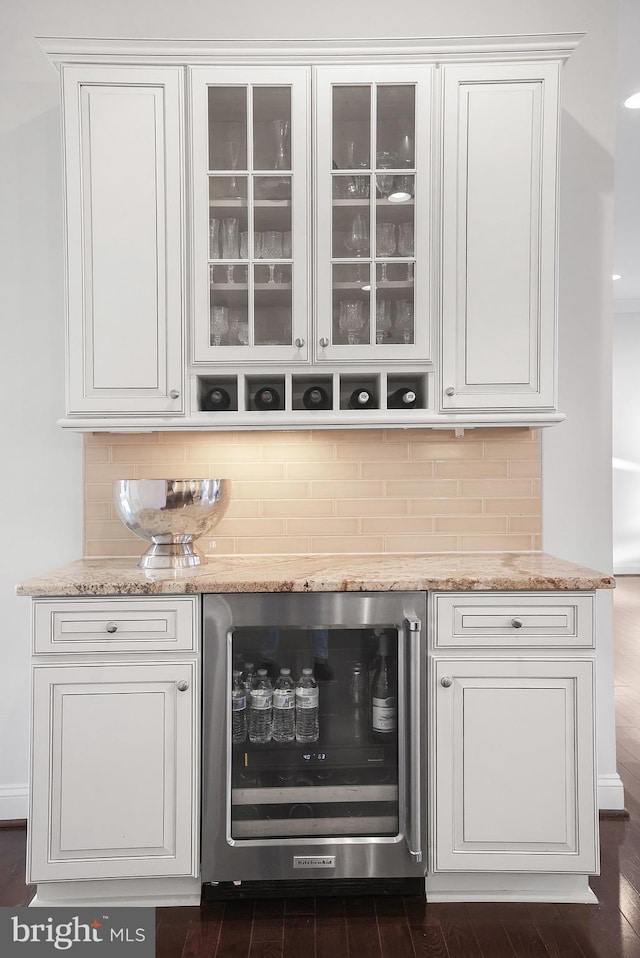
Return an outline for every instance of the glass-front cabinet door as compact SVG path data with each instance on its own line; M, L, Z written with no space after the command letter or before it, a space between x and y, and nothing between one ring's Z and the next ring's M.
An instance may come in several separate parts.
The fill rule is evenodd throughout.
M308 355L309 294L308 271L310 70L306 67L288 68L203 67L191 69L193 141L192 170L193 183L194 315L193 362L260 362L307 361Z
M316 131L317 227L317 326L316 359L320 361L425 360L430 358L431 269L431 67L410 68L389 66L348 68L322 67L317 69Z

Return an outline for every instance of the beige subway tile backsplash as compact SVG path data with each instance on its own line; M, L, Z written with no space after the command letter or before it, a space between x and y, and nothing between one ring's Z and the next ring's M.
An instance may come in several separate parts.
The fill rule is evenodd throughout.
M212 477L230 479L232 492L230 510L208 539L199 540L199 548L208 554L273 554L315 552L387 552L528 550L541 548L540 489L540 439L538 431L520 428L468 430L458 439L451 430L407 429L318 430L282 432L245 431L213 433L89 434L85 436L85 555L90 556L138 556L145 544L123 527L112 506L112 483L114 479Z

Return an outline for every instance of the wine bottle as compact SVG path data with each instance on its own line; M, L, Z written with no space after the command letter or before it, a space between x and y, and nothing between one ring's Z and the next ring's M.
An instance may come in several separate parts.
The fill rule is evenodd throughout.
M395 742L397 731L397 696L395 679L390 652L390 640L387 632L381 631L379 637L379 660L373 680L372 687L372 729L374 741L383 742Z
M317 385L313 385L304 392L302 399L303 404L306 409L331 409L331 404L329 394L322 386Z
M218 411L229 410L231 403L231 398L229 392L221 386L213 385L205 394L203 400L203 409L209 411Z
M350 408L370 408L374 407L374 398L372 392L368 389L363 387L357 389L352 392L349 401Z
M388 408L415 408L417 403L417 396L416 391L408 387L401 387L389 395L387 404Z
M279 392L272 386L259 387L254 395L254 402L256 409L262 410L281 409L281 402Z

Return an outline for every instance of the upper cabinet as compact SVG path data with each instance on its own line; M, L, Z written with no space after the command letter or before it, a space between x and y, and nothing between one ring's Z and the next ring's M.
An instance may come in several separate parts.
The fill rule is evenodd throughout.
M88 66L64 66L62 77L67 245L68 368L68 414L108 416L149 415L177 416L184 412L183 318L184 314L183 246L183 79L180 67Z
M444 65L442 72L443 133L442 160L442 281L440 406L444 411L555 408L556 233L559 63Z
M87 429L283 427L356 425L545 425L565 418L556 409L556 231L560 67L580 38L569 36L437 41L407 40L252 43L177 41L42 41L62 70L67 221L68 312L68 417L62 424Z

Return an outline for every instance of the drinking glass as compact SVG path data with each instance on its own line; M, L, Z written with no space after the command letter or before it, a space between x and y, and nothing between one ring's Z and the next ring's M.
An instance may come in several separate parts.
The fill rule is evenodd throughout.
M344 246L358 257L369 251L369 227L367 219L363 214L357 214L353 219L349 230L344 239Z
M391 301L387 299L378 299L376 305L376 343L380 344L384 341L385 335L391 327Z
M210 219L209 240L209 259L220 259L220 242L221 220L217 218Z
M233 171L238 170L238 165L241 145L239 139L233 139L226 142L224 146L224 150L225 160L228 164L228 168ZM232 175L229 179L227 187L227 196L230 198L237 198L241 196L236 176Z
M239 220L236 218L226 218L222 220L222 259L239 259ZM227 283L234 283L233 272L234 268L232 265L227 265Z
M395 326L403 335L403 340L406 345L413 341L414 313L413 301L406 299L396 301L396 307Z
M263 257L263 233L256 231L254 233L254 258L258 259Z
M240 259L245 261L249 259L248 250L248 240L249 236L248 232L244 231L239 233L240 239Z
M289 121L282 119L276 119L272 121L272 127L274 134L276 147L274 169L279 171L289 169L289 164L287 154L288 150L289 128Z
M382 256L386 257L394 255L396 251L396 232L394 223L381 222L376 223L376 236L377 256ZM384 283L388 282L387 273L387 262L381 263L381 282Z
M414 230L413 223L401 223L398 227L398 251L401 256L414 256ZM407 265L407 280L412 282L413 276L413 262Z
M349 345L355 345L360 342L360 338L359 334L365 322L364 313L364 303L360 300L352 301L342 300L340 304L339 324L342 332L347 334L347 340Z
M242 319L238 312L240 311L232 311L237 314L231 319L230 328L231 332L240 345L248 345L248 322Z
M393 169L398 167L398 158L396 154L390 151L384 150L376 152L376 165L377 169ZM376 184L382 198L386 198L392 192L394 180L393 174L378 174L376 178Z
M282 257L289 259L292 257L292 231L287 231L282 234Z
M217 306L215 305L211 307L210 316L210 337L212 341L212 345L221 346L221 339L222 335L226 334L229 328L228 309L226 306Z
M276 231L270 230L262 232L262 257L266 259L281 258L283 253L283 233ZM275 283L274 275L275 263L269 266L269 283Z

